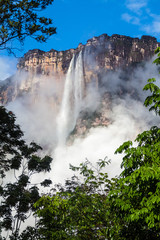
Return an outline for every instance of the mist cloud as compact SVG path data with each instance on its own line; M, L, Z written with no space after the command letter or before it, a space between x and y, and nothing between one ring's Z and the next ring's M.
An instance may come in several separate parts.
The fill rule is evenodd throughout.
M14 58L9 57L5 56L1 56L0 59L0 70L1 68L0 75L0 80L4 80L15 73L16 72L16 68L17 60Z
M151 61L145 63L137 68L129 75L129 79L122 78L123 75L121 70L114 72L109 72L103 75L102 78L103 87L98 90L94 84L88 85L86 96L83 100L81 107L81 111L86 111L87 108L92 112L99 109L99 105L105 92L110 92L112 101L108 103L110 110L106 109L106 114L111 123L108 127L103 127L101 126L90 129L85 137L77 137L71 146L57 146L57 118L60 107L64 83L62 85L55 77L49 78L37 76L29 81L32 87L32 91L28 94L25 94L13 102L9 104L8 108L13 110L17 117L17 121L21 126L25 134L25 138L29 141L33 140L44 147L44 151L50 154L53 158L52 170L49 176L55 183L62 182L73 174L69 169L69 164L78 165L86 159L86 158L94 164L98 159L102 159L107 156L112 161L111 165L107 167L106 171L108 172L110 177L112 177L120 173L120 167L122 156L114 155L115 150L125 141L135 139L138 133L148 129L153 125L159 125L159 120L154 114L149 112L143 105L144 100L147 94L142 91L143 87L147 82L147 79L152 77L159 78L158 67L152 63L153 59L149 60ZM25 77L21 79L19 85L22 88L27 88ZM123 89L122 94L118 94L120 88Z
M23 73L19 75L18 74L15 80L17 85L18 90L16 90L17 98L12 102L8 104L8 109L12 110L15 114L17 118L17 122L21 127L22 130L25 134L25 138L28 142L35 141L42 146L45 150L49 151L54 148L57 140L56 125L56 118L58 110L58 104L60 100L62 89L63 88L61 82L57 82L57 81L54 77L36 76L28 79L28 76Z
M103 126L93 127L88 130L85 136L79 136L75 138L72 144L68 145L57 145L57 121L63 94L65 78L59 81L54 77L35 76L30 77L23 73L19 75L17 74L15 78L17 89L15 89L16 99L6 107L14 112L17 118L17 122L21 127L27 142L34 141L41 145L44 150L43 154L50 154L53 158L51 173L42 173L34 175L31 182L37 183L47 178L51 179L54 183L64 183L65 180L73 176L73 172L69 168L69 164L76 166L88 159L94 166L99 159L107 158L111 160L111 164L106 166L105 170L108 174L110 178L119 175L122 170L120 167L123 155L118 154L114 154L115 150L125 141L134 140L139 133L150 128L151 126L155 125L159 126L159 118L153 112L149 112L143 105L144 99L149 94L141 91L149 78L156 77L157 83L160 87L158 67L152 63L153 59L136 68L133 72L126 76L122 70L118 70L115 72L109 72L101 75L101 85L98 89L96 84L88 84L81 106L79 111L90 111L92 114L95 111L102 111L100 107L103 97L106 92L110 95L105 110L105 116L110 120L110 124L106 127ZM23 226L34 224L33 218L31 218ZM12 171L9 177L10 181L14 176ZM92 63L92 58L88 58L88 64ZM91 67L95 65L94 61Z

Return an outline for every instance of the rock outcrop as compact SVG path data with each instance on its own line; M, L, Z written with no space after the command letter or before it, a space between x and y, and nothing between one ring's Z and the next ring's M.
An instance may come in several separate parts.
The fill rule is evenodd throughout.
M74 127L68 135L68 144L72 143L77 136L85 136L89 129L100 126L105 127L109 125L113 120L111 116L112 108L112 103L116 100L129 95L137 100L141 100L137 90L140 86L135 86L135 81L133 85L135 67L139 66L144 67L146 61L150 60L153 56L155 50L160 44L154 37L148 36L142 36L141 39L118 35L109 36L106 34L89 39L85 45L81 44L75 49L71 49L64 51L51 50L46 52L36 49L28 51L19 61L17 68L17 73L12 77L0 83L0 104L4 105L18 98L22 97L19 103L26 105L28 110L37 103L45 109L53 111L55 117L60 111L60 105L63 95L69 96L65 108L70 103L73 108L74 102L78 102L83 105L82 109L80 105L78 114L75 120L68 117L70 122L75 121ZM77 91L82 88L82 101L74 101L76 95L73 89ZM65 79L71 79L70 83L71 89L64 84L65 76L70 73L69 78ZM76 79L84 79L78 86ZM75 115L72 111L68 110L70 115ZM91 99L87 98L91 91ZM88 106L88 102L91 102L92 107ZM66 95L64 89L69 89ZM47 102L47 107L43 104ZM66 116L62 117L66 120Z
M72 49L64 51L57 51L52 49L48 53L37 49L31 50L25 54L23 58L21 58L17 66L19 71L24 70L30 73L35 74L53 75L58 74L65 74L67 71L71 60L74 54L79 52L79 51L83 50L84 54L84 61L89 65L91 61L95 61L96 69L98 70L102 69L105 70L109 69L113 70L120 67L124 68L130 65L133 65L149 59L153 56L155 49L160 45L154 37L148 36L142 36L141 39L137 38L133 38L125 36L115 34L110 37L106 33L98 37L94 37L88 40L86 45L79 44L78 49Z
M89 39L85 45L80 44L76 49L71 49L64 51L57 51L52 49L48 52L46 52L36 49L28 51L19 61L17 66L18 74L24 73L24 72L28 74L28 76L21 86L13 83L12 78L8 80L3 82L0 86L0 103L5 104L15 98L15 94L17 94L17 86L20 89L19 94L30 91L34 86L38 87L38 83L35 76L39 75L41 76L52 77L54 76L59 82L59 80L63 81L64 76L67 72L69 65L74 54L78 54L81 50L83 53L83 57L84 73L85 83L93 82L97 86L101 83L101 75L109 71L113 71L120 68L126 70L133 67L142 62L150 59L154 54L154 50L160 45L154 37L148 36L142 36L141 39L137 38L133 38L115 34L109 37L107 34L103 34L103 35Z

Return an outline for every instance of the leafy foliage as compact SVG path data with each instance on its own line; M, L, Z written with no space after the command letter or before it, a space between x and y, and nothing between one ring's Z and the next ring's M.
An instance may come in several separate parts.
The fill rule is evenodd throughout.
M107 201L110 203L110 210L114 216L115 223L111 227L112 238L121 239L160 239L160 188L160 128L154 125L150 130L146 131L138 135L135 141L136 146L134 148L132 142L130 141L124 143L117 149L116 153L123 153L124 155L121 167L123 170L120 176L116 187L112 188L109 193ZM150 111L153 111L160 116L160 88L155 84L156 80L154 79L149 79L147 84L144 88L145 91L150 91L151 95L147 97L144 103L145 106L150 106ZM158 54L158 58L153 62L160 65L160 47L156 51Z
M156 114L160 115L160 88L155 84L156 80L153 78L148 80L148 83L144 88L145 91L150 90L152 94L153 95L148 96L145 101L145 103L144 103L146 107L151 106L149 109L149 111L155 111Z
M26 37L29 36L35 39L40 42L46 42L48 37L56 33L56 28L52 26L52 19L44 17L45 16L40 16L39 12L45 9L48 5L52 4L54 0L15 0L17 1L12 0L8 1L9 0L0 0L0 16L1 14L0 23L0 50L7 49L11 53L14 48L12 45L12 41L16 39L22 44L23 44Z
M139 240L143 239L147 240L160 239L160 127L154 126L149 130L138 135L134 143L130 141L123 143L115 152L124 154L121 166L122 172L117 178L109 180L107 174L101 170L108 162L102 161L98 162L98 169L89 168L89 162L80 165L80 167L70 167L74 171L78 171L83 178L81 181L76 175L71 180L67 180L64 187L59 185L55 192L49 195L45 195L36 202L35 206L36 210L36 214L39 218L37 229L42 239L73 239L78 240L85 239L134 240ZM147 84L144 88L145 91L150 90L151 96L147 97L145 101L145 106L150 106L150 110L155 111L156 114L160 115L160 92L159 88L155 83L156 79L149 79ZM155 61L156 65L160 63L160 47L156 51L158 57Z
M81 177L82 176L81 182L78 176L73 176L71 180L67 180L64 187L60 185L58 185L54 192L49 196L44 196L38 200L36 204L34 205L37 209L36 214L40 219L37 224L38 230L41 236L41 239L82 239L86 240L91 239L105 239L108 233L108 221L105 213L108 209L108 205L106 203L106 197L108 192L110 188L110 181L107 174L102 172L102 168L108 164L109 162L105 160L97 162L97 168L93 170L93 167L89 161L84 162L78 167L70 166L73 171L78 171Z
M8 112L4 107L0 107L0 170L2 181L0 189L1 203L0 210L1 228L4 228L7 232L9 229L11 233L10 238L11 240L18 239L21 223L25 221L30 215L34 209L33 204L40 198L40 194L38 186L31 184L31 176L36 173L45 172L50 171L50 164L52 160L48 155L41 159L37 154L36 156L37 151L42 150L42 148L32 141L28 146L22 138L23 137L23 133L20 128L16 123L16 119L14 114L12 112ZM44 186L49 186L52 182L46 179L40 184ZM8 180L10 176L14 180Z
M108 198L112 211L115 215L116 225L118 225L119 219L122 223L119 225L118 234L122 237L126 237L123 239L159 239L160 235L160 227L159 223L160 217L160 149L160 129L157 127L152 127L149 131L145 131L136 138L137 146L133 148L132 144L124 144L117 149L116 153L123 153L126 155L123 157L122 168L124 169L121 174L117 186L110 191ZM115 226L113 224L112 231L114 236L116 231L114 230Z
M0 156L0 171L1 177L5 177L5 172L11 169L12 168L19 169L21 161L21 153L23 147L24 149L25 144L24 140L22 138L23 134L19 126L15 124L15 117L13 113L10 111L9 113L4 107L0 107Z
M143 90L146 91L148 91L148 89L151 93L151 95L147 97L144 103L144 104L146 107L150 106L149 111L155 111L156 114L160 115L160 88L155 84L156 80L155 78L151 78L153 79L148 79L148 84L146 84ZM157 58L154 61L155 64L158 65L160 64L160 47L158 47L155 52L157 54Z

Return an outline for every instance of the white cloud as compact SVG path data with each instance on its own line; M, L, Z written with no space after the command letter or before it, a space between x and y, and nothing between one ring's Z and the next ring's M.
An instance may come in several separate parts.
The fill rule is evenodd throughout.
M143 106L143 100L146 96L146 93L141 90L146 83L148 78L155 77L158 81L159 77L158 69L156 65L152 63L153 59L142 68L140 67L133 72L129 82L127 83L120 78L120 72L104 75L104 80L107 84L107 89L114 94L115 91L119 88L119 84L123 84L127 90L135 89L139 98L142 98L142 102L136 101L128 94L124 99L113 98L112 107L110 111L106 110L106 114L111 120L111 124L107 127L100 127L92 128L84 138L77 137L72 144L65 146L60 146L56 148L57 120L56 122L57 113L53 106L54 102L48 100L56 93L61 92L61 86L59 90L59 81L53 78L49 79L45 78L39 79L40 87L38 94L38 101L33 101L34 95L29 95L28 98L18 99L7 107L17 115L17 122L21 125L22 129L25 133L25 138L30 141L34 140L53 156L52 170L47 177L53 180L53 182L62 182L73 174L69 169L69 162L73 165L77 166L87 158L89 160L94 164L99 158L104 159L106 156L113 161L106 169L110 177L114 176L120 173L120 167L122 156L113 155L115 151L125 140L133 140L138 133L148 129L150 126L159 124L159 118L157 118ZM92 107L91 103L96 103L95 92L87 97L89 104L82 107ZM39 179L47 178L46 176L38 174L33 181L38 182ZM32 79L35 84L36 79Z
M127 12L123 14L122 15L122 19L127 22L134 25L141 25L141 21L143 20L144 15L144 11L146 11L147 3L149 1L145 0L127 0L126 3L126 10L130 12L129 13Z
M16 67L17 61L14 57L14 59L10 57L3 56L1 57L0 58L0 80L3 80L14 74L16 71Z
M160 15L155 14L150 11L150 9L147 9L147 13L151 20L148 24L143 25L141 29L147 33L148 34L150 34L159 35L160 31Z
M52 171L49 177L56 183L60 182L64 182L64 180L72 176L73 174L69 169L69 163L75 166L79 166L80 163L85 161L86 157L94 166L98 159L103 159L107 156L111 160L111 164L105 169L109 176L110 177L114 177L121 172L120 166L122 159L122 155L115 155L114 153L117 148L125 141L134 140L138 133L143 131L149 128L149 124L154 119L152 115L143 105L143 103L128 98L125 100L120 101L118 105L116 103L111 111L113 111L112 116L113 123L107 127L99 127L90 129L88 135L84 138L77 138L72 145L64 147L60 147L56 148L53 155L54 159L52 167Z
M156 21L160 21L160 15L159 15L152 13L150 9L146 9L146 12L149 16L150 17L154 19Z
M136 25L139 25L140 23L140 19L137 17L131 15L127 13L125 13L122 15L122 19L129 23Z
M160 21L155 21L151 22L151 24L145 25L142 27L142 30L146 32L148 34L153 34L157 35L158 34L159 36L160 30Z
M129 0L128 2L127 0L126 6L129 10L136 13L137 14L141 14L141 9L147 6L147 1L143 0L138 0L140 1L134 0Z
M123 13L122 15L122 19L128 23L131 24L139 26L139 30L143 31L145 33L143 34L156 35L154 36L159 35L160 31L160 15L158 15L151 11L151 10L148 6L148 0L127 0L125 5L126 7L126 13Z

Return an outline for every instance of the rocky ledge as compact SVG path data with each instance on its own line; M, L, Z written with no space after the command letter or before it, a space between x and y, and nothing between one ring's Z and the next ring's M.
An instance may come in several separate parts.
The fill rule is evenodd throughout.
M20 71L24 70L32 74L42 74L47 75L64 74L67 72L69 65L74 53L77 53L83 50L84 55L85 69L90 63L89 59L92 57L97 70L101 69L106 70L110 69L113 70L120 67L124 68L128 66L136 64L149 59L153 56L155 50L160 44L154 37L148 36L142 36L141 39L137 38L133 38L126 36L114 34L115 35L109 36L107 34L103 34L98 37L94 37L87 41L86 45L79 44L79 46L75 49L71 49L64 51L57 51L52 49L48 52L46 52L36 49L28 51L20 60L17 66L18 70ZM89 75L89 70L87 69Z
M82 50L83 58L83 73L86 84L92 82L98 86L101 82L103 76L106 72L110 71L114 71L120 68L130 73L132 69L139 64L145 61L150 59L154 54L155 50L160 44L154 37L148 36L142 36L140 39L116 34L109 36L107 34L103 34L98 37L94 37L88 40L86 44L84 45L80 43L76 49L71 49L64 51L57 51L52 49L48 52L45 52L38 49L31 50L26 53L24 57L20 58L17 68L18 69L17 73L20 74L25 72L26 79L25 90L27 92L34 88L33 84L38 85L37 81L38 80L34 81L34 77L38 75L45 76L54 76L57 81L62 80L62 83L64 79L63 77L67 72L69 65L74 54L78 54ZM0 84L0 104L4 104L15 99L15 94L18 90L14 80L12 82L12 78ZM21 92L22 85L19 91Z

